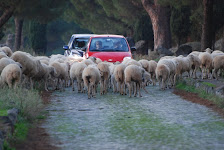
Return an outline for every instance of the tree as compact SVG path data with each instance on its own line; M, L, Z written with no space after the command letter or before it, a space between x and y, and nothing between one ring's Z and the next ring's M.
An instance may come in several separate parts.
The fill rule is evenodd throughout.
M171 47L171 41L170 22L170 9L169 5L165 6L162 5L158 3L158 0L154 0L153 2L150 0L141 0L143 6L146 11L150 17L151 19L153 29L154 37L154 50L156 50L159 48L167 48L167 49Z
M190 19L191 11L189 6L182 6L175 8L173 7L172 9L170 22L171 28L172 33L176 39L178 44L178 48L180 45L182 40L187 37L190 33Z
M42 54L46 53L47 46L46 31L46 26L47 28L46 24L40 24L39 22L35 21L31 21L30 24L30 34L31 46L34 50L35 52L40 54L41 52Z
M214 0L203 0L203 7L204 5L203 14L203 20L202 31L201 46L201 50L205 50L207 48L212 48L212 40L213 25L212 23L213 19L213 5Z

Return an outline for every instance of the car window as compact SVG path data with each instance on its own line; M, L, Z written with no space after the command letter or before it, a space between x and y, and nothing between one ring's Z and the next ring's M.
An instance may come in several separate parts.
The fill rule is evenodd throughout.
M73 42L72 49L80 49L84 47L85 47L85 46L87 43L89 39L90 38L75 38Z
M99 38L92 38L90 46L90 51L115 51L120 52L129 51L126 41L124 38L108 37L103 37Z

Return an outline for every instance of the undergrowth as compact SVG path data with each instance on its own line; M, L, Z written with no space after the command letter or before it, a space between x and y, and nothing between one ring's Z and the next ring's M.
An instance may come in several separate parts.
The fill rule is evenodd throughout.
M224 99L215 95L216 94L211 94L206 92L205 90L199 88L193 87L195 86L187 85L188 84L184 81L178 81L176 85L176 88L182 90L189 92L198 94L199 97L206 99L213 102L215 104L220 108L224 109ZM211 86L214 86L212 85L208 84Z

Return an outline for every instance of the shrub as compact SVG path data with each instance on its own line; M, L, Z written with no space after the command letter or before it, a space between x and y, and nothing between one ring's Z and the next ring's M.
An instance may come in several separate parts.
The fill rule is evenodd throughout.
M34 118L39 115L39 113L43 107L42 101L38 91L34 90L29 90L24 88L20 88L20 87L14 90L15 89L10 89L6 87L6 88L1 89L0 92L1 97L0 100L0 109L2 110L6 109L17 108L21 111L21 115L22 115L27 118L30 119Z

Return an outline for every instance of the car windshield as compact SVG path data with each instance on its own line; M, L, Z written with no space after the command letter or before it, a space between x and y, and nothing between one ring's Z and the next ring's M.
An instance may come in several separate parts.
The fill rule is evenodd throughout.
M72 49L80 49L84 47L87 43L89 39L90 38L75 38L72 45Z
M105 52L103 51L109 52L113 51L120 52L125 52L129 51L126 41L124 38L110 37L101 37L99 38L92 38L90 46L90 51L101 51Z

